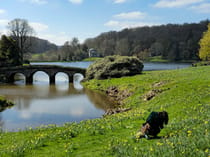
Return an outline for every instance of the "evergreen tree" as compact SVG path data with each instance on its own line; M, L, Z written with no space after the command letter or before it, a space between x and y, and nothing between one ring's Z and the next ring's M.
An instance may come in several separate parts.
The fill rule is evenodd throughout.
M11 66L16 65L21 65L21 59L20 59L18 47L16 46L16 42L12 39L11 38L4 35L1 37L0 44L0 59L4 67L6 65L8 66L13 65Z
M208 29L206 32L205 31L202 38L199 43L200 45L199 56L202 60L206 61L210 61L210 24L209 22Z

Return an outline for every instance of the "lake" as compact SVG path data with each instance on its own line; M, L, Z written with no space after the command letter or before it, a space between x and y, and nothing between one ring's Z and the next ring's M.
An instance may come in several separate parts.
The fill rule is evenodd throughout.
M74 81L74 83L69 84L68 79L65 74L61 73L56 77L56 85L49 85L48 77L45 73L41 72L37 72L34 76L34 81L32 85L25 85L22 79L16 81L14 85L0 85L0 95L4 95L7 99L11 100L16 103L13 107L6 109L0 113L0 126L1 130L6 131L18 131L19 129L23 130L31 127L34 128L43 125L55 124L60 126L68 122L78 122L82 120L102 117L106 109L111 107L114 103L105 95L91 91L82 87L80 83L82 76L78 75ZM144 70L156 70L177 69L184 68L190 66L190 64L162 63L144 63ZM44 65L49 64L65 66L86 68L93 62L73 62L69 63L65 62L53 62L48 63L31 63L34 64L40 64Z
M159 63L147 62L145 63L144 64L144 69L143 69L144 71L159 70L163 70L180 69L185 68L191 66L191 64L187 63ZM32 63L32 65L53 65L51 64L55 65L64 66L69 67L67 66L74 67L86 68L93 62L44 62L40 63Z

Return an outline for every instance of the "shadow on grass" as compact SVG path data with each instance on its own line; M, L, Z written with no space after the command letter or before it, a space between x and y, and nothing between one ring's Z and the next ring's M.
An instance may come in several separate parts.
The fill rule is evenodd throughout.
M147 138L145 136L141 136L140 139L154 140L163 139L168 137L162 136L154 136L156 137L151 136Z

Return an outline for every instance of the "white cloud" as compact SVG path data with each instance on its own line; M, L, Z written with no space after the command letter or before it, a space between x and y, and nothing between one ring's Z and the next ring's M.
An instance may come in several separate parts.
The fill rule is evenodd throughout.
M109 21L103 25L110 27L119 27L120 23L119 21L115 21L111 20Z
M58 45L63 45L65 41L69 41L71 39L69 35L66 34L68 33L64 34L64 32L59 32L61 33L53 33L55 34L47 33L41 33L37 35L39 38L45 39L49 41Z
M82 0L70 0L68 1L74 4L80 4L84 1Z
M186 6L202 2L205 0L161 0L157 2L154 6L154 7L161 8L166 8L181 7Z
M35 4L42 5L48 3L48 1L46 0L21 0L19 1L26 2L27 2Z
M128 0L114 0L114 3L118 4L123 3L124 3Z
M205 3L195 6L191 6L193 7L189 8L199 13L210 13L210 3Z
M111 27L113 29L118 30L126 28L131 28L147 26L159 25L159 23L151 22L146 21L145 19L148 17L150 17L150 21L152 19L154 19L154 17L151 17L146 13L138 11L131 11L133 12L129 12L117 14L112 17L115 19L112 19L104 24L104 26Z
M9 21L10 20L4 19L0 19L0 36L4 34L7 34L7 30L6 27Z
M50 33L49 26L45 24L36 22L29 22L29 25L34 29L36 34L35 34L38 38L45 39L49 41L58 45L63 45L65 41L69 41L71 38L68 34L64 32L60 32ZM7 34L8 31L6 27L8 24L9 20L5 19L0 19L0 35L5 34Z
M23 111L20 113L20 117L26 120L26 119L30 119L32 115L30 115L32 114L27 111Z
M5 19L0 19L0 27L6 27L7 23L8 25L9 20Z
M8 34L7 33L6 27L9 21L9 20L4 19L0 19L0 36L4 34Z
M5 13L6 11L4 9L0 9L0 15Z
M39 4L46 4L47 2L47 0L29 0L32 2L30 3Z
M66 34L68 33L62 32L57 32L51 33L49 29L49 26L45 24L36 22L30 22L29 25L34 28L37 38L38 37L42 39L45 39L49 41L58 45L63 45L65 41L69 41L70 39L68 35Z
M161 25L158 23L145 22L133 21L115 21L111 20L104 24L106 26L118 29L131 28L139 27L148 26Z
M132 11L134 12L121 13L113 16L116 18L121 19L133 20L131 19L141 19L145 18L146 14L146 13L141 12L137 11Z
M7 30L5 29L1 29L0 27L0 36L4 34L6 35L7 34Z
M48 25L47 25L40 23L34 22L30 22L29 24L32 28L33 26L33 28L36 32L40 32L44 31L48 29Z

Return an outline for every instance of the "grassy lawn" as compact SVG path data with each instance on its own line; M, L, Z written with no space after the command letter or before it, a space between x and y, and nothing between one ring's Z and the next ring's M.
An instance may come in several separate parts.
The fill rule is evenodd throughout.
M132 107L130 111L121 113L106 117L92 120L88 120L77 123L66 124L62 127L57 127L53 125L43 126L35 130L29 129L27 131L0 133L0 157L14 156L43 157L49 156L52 157L66 156L81 157L99 157L103 156L112 157L162 157L210 157L210 70L210 66L201 67L164 71L143 72L143 74L134 76L115 79L99 80L92 80L83 84L87 87L104 93L111 85L116 87L121 91L126 90L133 94L124 101L124 107ZM160 111L165 109L169 114L169 123L161 132L158 139L147 140L145 139L136 139L135 135L151 111ZM155 89L161 91L149 101L145 101L143 97L150 91Z
M89 57L91 58L87 58L82 61L94 61L102 59L99 57Z
M161 56L153 56L155 57L150 57L145 61L150 62L158 62L165 63L163 62L167 63L171 61L165 59L164 58L163 60Z

